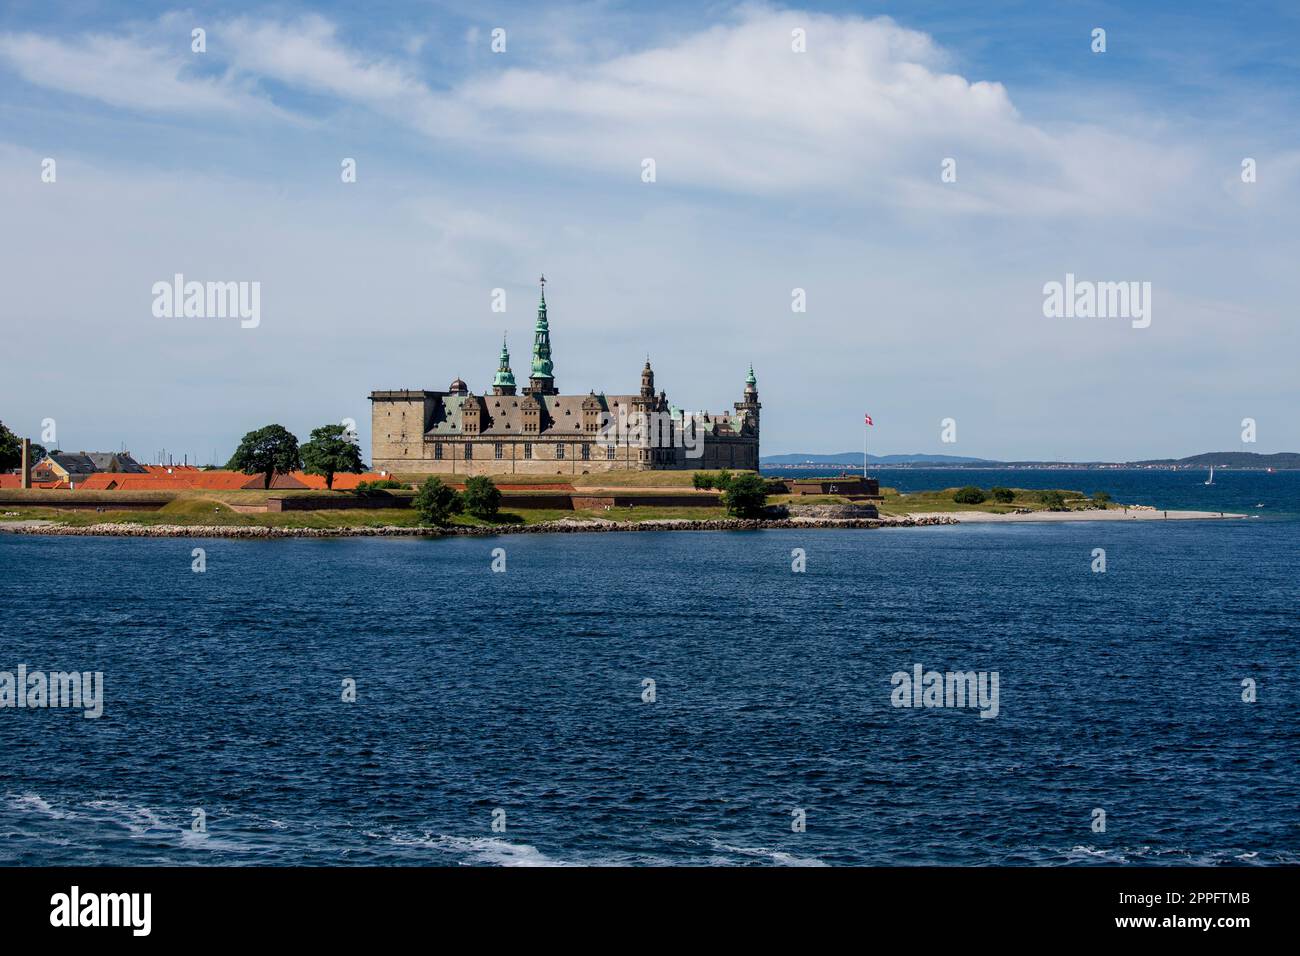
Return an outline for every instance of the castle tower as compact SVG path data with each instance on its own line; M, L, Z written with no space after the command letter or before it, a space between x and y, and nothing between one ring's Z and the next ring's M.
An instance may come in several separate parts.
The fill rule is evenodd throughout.
M756 378L751 364L746 378L742 401L734 403L735 410L751 418L755 434L757 435L759 428L759 413L761 406L756 385Z
M510 360L505 337L503 333L503 341L498 369L494 379L492 393L496 395L505 395L514 396L516 392L516 382L510 367Z
M640 397L648 403L652 402L654 398L654 374L648 358L642 371L641 380Z
M542 290L535 329L532 361L528 389L529 393L558 394L554 381L546 303L544 295L545 279L543 275L540 281Z

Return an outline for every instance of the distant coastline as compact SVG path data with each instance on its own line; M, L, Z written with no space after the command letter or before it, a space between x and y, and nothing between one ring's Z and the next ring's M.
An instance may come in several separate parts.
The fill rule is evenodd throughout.
M1207 469L1211 466L1225 470L1272 471L1300 471L1300 453L1212 452L1176 459L1153 459L1119 462L1095 461L1007 461L931 454L868 456L868 469L1009 470L1063 470L1067 471L1152 470L1182 471ZM766 472L791 471L826 468L860 471L862 467L862 453L845 453L826 455L797 453L761 457L760 468Z

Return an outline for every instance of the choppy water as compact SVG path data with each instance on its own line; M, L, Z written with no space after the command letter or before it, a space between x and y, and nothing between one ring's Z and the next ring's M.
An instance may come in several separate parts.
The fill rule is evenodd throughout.
M0 537L0 668L102 670L107 692L102 719L56 710L0 710L0 863L387 864L841 864L1300 863L1300 736L1296 716L1298 520L1234 522L968 526L874 531L601 534L434 540L195 541ZM1000 715L988 720L973 710L893 708L890 675L918 663L934 669L999 671ZM1297 475L1282 478L1276 513L1300 513ZM491 548L506 548L507 573L490 572ZM791 549L806 549L807 573L791 573ZM207 549L207 572L191 571L192 547ZM1243 703L1241 680L1257 681L1259 701ZM357 680L357 702L341 701L341 680ZM1106 833L1090 830L1094 807L1107 811ZM1107 550L1107 573L1089 570L1097 547ZM791 832L792 810L806 811L807 832ZM657 702L642 702L642 679L656 681ZM206 812L207 833L190 830L195 807ZM506 832L492 831L494 809L505 810Z

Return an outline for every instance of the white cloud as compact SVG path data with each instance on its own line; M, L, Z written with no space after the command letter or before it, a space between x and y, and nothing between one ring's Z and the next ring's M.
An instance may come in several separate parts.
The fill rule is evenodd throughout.
M660 188L698 187L751 196L810 195L858 204L979 213L1133 216L1184 208L1187 183L1203 172L1197 152L1090 125L1051 131L1024 120L1003 85L947 72L948 55L927 35L888 20L745 7L728 21L640 51L562 60L544 68L510 68L508 57L490 57L484 70L447 90L434 90L400 55L376 56L348 47L333 23L317 15L284 22L241 17L210 28L211 55L224 57L227 73L219 79L189 75L184 56L137 39L96 36L69 43L30 35L0 36L0 54L30 82L145 110L244 109L256 101L269 108L265 80L358 106L470 151L598 172L614 181L637 183L643 157L656 159ZM941 183L940 164L947 156L957 160L958 183ZM791 51L791 31L806 30L807 52Z
M183 35L183 52L167 49L134 36L87 35L71 42L26 33L0 34L0 60L31 84L94 99L116 107L161 113L208 112L250 113L267 111L267 105L230 78L195 75L193 56L188 47L188 34Z

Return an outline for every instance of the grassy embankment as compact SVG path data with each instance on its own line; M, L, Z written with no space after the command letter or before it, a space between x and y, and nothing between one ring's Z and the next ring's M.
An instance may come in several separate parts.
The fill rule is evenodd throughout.
M412 508L312 510L285 512L243 511L237 509L259 507L268 496L301 497L337 497L339 493L309 491L287 492L244 491L183 491L129 495L133 499L157 500L162 506L157 510L116 510L111 507L118 492L7 492L0 497L0 521L44 519L79 527L103 523L122 523L149 526L165 525L252 526L296 528L333 528L415 527L420 521ZM633 522L651 520L693 519L701 520L723 517L722 508L625 507L602 510L520 509L516 511L503 510L494 521L485 521L465 515L454 516L455 525L532 524L563 519L601 519ZM102 505L104 510L55 508L70 493Z
M349 527L416 526L419 520L411 508L316 510L284 512L246 511L264 505L266 497L339 497L340 492L312 491L185 491L130 493L131 499L159 501L159 510L114 510L111 505L125 493L113 491L8 491L0 492L0 521L48 519L76 526L110 523L327 528ZM532 524L563 519L602 519L629 522L682 519L704 520L725 517L722 508L624 507L589 511L526 509L504 510L494 522L461 515L452 520L458 525ZM879 508L882 516L901 516L909 513L978 511L999 514L1022 508L1042 511L1041 490L1013 489L1016 497L1009 503L959 504L952 499L956 488L903 494L886 486ZM692 472L647 472L627 471L575 476L503 476L497 480L540 485L570 483L576 488L617 487L650 494L659 489L687 490L692 484ZM831 495L803 496L778 495L769 497L769 504L849 504L848 498ZM1093 503L1079 491L1061 491L1070 510L1092 509ZM78 501L93 501L105 510L56 508L72 493Z
M984 512L996 514L1010 513L1018 509L1041 511L1046 509L1041 499L1042 489L1012 489L1015 498L1009 503L1000 503L990 499L978 504L963 504L952 500L957 488L932 491L913 492L904 494L893 488L881 487L883 500L879 506L881 515L897 516L913 513L927 513ZM1090 498L1079 491L1058 489L1065 500L1065 507L1069 510L1093 510L1097 508ZM1119 507L1111 502L1106 508Z

